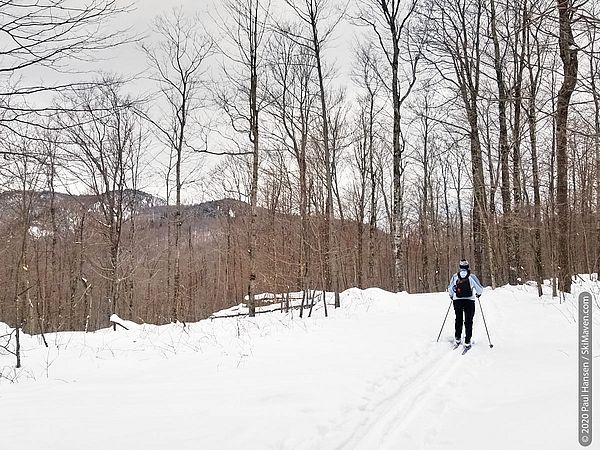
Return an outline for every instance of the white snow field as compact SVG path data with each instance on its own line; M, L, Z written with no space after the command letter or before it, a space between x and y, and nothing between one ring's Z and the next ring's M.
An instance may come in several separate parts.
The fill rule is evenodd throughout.
M451 310L439 343L435 341L450 301L446 293L412 295L372 289L350 289L341 295L342 307L325 318L321 304L310 318L299 319L297 310L288 314L274 312L251 318L224 318L183 325L143 325L91 333L67 332L47 335L50 349L44 348L39 337L23 336L23 370L14 371L13 355L0 355L0 449L30 450L277 449L512 450L566 450L579 448L577 425L577 340L576 303L570 296L562 304L548 296L538 300L535 287L526 286L486 289L481 300L494 348L489 347L479 304L476 311L472 351L463 356L460 350L451 350L454 314ZM593 335L595 393L600 391L600 311L596 302ZM594 395L594 440L590 448L600 448L600 394Z

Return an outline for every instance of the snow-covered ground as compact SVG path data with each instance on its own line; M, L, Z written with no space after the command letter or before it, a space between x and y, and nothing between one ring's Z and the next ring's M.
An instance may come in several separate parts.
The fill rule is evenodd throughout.
M562 304L548 296L540 300L532 286L486 289L481 300L494 348L489 348L479 305L476 311L472 351L463 356L451 347L454 314L451 310L439 343L435 342L450 300L445 293L412 295L390 293L376 289L352 289L341 294L341 308L324 316L321 302L309 318L299 319L297 310L288 314L274 312L251 318L222 318L181 326L134 326L129 331L109 329L87 334L79 332L48 334L49 350L43 347L38 337L23 336L23 370L14 372L12 355L0 355L0 449L46 450L219 449L297 449L494 450L521 449L566 450L579 448L577 433L577 331L575 302L570 298ZM593 355L597 367L593 374L596 392L600 392L600 309L595 306ZM600 394L594 395L594 442L600 444Z

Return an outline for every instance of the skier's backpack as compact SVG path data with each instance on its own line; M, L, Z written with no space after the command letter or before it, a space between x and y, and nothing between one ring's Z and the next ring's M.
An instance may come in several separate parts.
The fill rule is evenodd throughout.
M455 290L457 298L471 298L473 294L472 289L470 282L470 273L465 278L461 278L459 274L457 274L456 288Z

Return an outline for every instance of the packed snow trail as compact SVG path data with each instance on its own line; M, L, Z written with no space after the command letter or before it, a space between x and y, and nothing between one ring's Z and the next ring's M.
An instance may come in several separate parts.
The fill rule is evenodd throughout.
M47 335L51 349L44 349L37 337L23 336L23 370L14 372L10 355L0 355L0 413L0 449L18 447L26 450L175 449L299 449L489 450L522 449L566 450L578 448L576 427L577 331L573 301L561 304L554 298L537 299L534 287L522 286L486 289L481 299L494 348L490 349L478 304L476 311L473 336L474 346L465 356L452 348L454 312L450 312L440 342L435 341L449 302L445 293L412 295L390 293L376 289L346 291L342 296L342 307L325 318L320 304L311 318L298 319L297 314L270 313L255 318L206 320L183 328L179 325L134 327L130 330L102 330L95 333L61 333ZM594 348L595 362L600 351L600 310L595 310ZM600 404L594 399L594 443L600 442ZM600 387L600 368L594 371L594 382Z
M460 361L456 356L444 349L443 354L438 351L430 351L426 353L414 353L407 361L395 368L387 378L374 386L373 396L367 405L360 407L354 417L344 417L340 426L342 430L351 421L355 422L352 434L338 437L338 441L331 446L326 443L317 445L324 448L383 448L388 442L392 442L397 435L408 430L412 420L420 411L438 392L448 381L449 377L454 375ZM415 357L419 363L414 363Z

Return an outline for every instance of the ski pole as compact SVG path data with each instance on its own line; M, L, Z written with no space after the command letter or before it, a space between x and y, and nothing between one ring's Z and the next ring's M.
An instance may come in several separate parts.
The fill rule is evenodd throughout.
M439 342L439 339L441 335L443 328L447 319L447 317L449 313L450 309L452 305L452 300L451 300L445 317L441 328L437 339L436 342Z
M491 347L492 349L493 345L490 339L489 333L486 322L482 307L480 299L478 298L479 304L485 327L488 339L490 349Z

